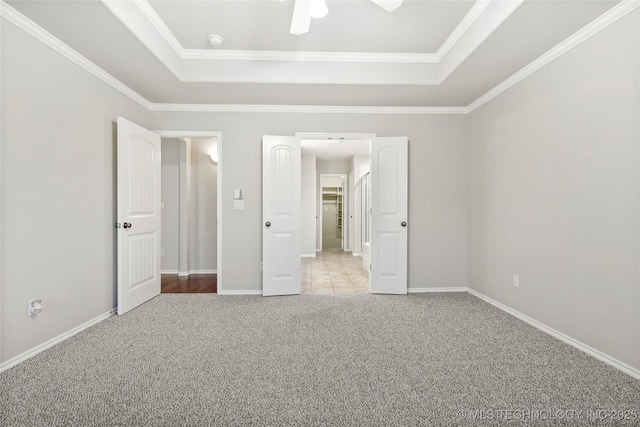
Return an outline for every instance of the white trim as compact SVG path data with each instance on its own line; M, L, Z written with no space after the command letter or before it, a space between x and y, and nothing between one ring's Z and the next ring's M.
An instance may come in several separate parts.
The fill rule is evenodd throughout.
M328 114L414 114L418 115L433 114L464 114L468 113L467 107L429 107L393 106L389 107L381 106L335 106L313 105L278 105L244 104L182 104L160 103L151 103L149 108L151 111L174 112L212 112L235 113L305 113Z
M466 287L436 287L416 288L410 287L406 290L409 294L418 293L432 293L453 292L467 292L468 288Z
M72 329L49 340L13 358L8 360L0 365L0 372L2 372L13 367L51 347L75 335L115 314L117 309L115 308Z
M356 257L360 257L363 255L360 253L352 252L352 256Z
M482 13L489 4L491 0L477 0L462 20L441 46L436 53L437 61L440 62L446 55L460 40Z
M161 274L173 275L185 276L189 276L195 274L217 274L217 270L213 269L206 269L204 270L190 270L185 272L181 272L178 270L163 270L162 269Z
M496 97L545 66L607 27L634 10L640 7L640 1L636 0L622 0L621 2L590 23L523 68L468 105L467 108L468 112L472 112Z
M628 374L637 379L640 379L640 369L635 368L608 355L573 338L548 326L497 301L479 292L469 288L468 293L512 315L538 329L578 349Z
M355 52L327 52L305 51L272 51L226 50L188 49L181 55L182 59L191 60L248 61L270 61L293 62L319 62L342 63L383 63L416 64L434 64L438 63L437 55L432 53L377 53Z
M316 256L315 252L314 254L301 254L301 258L315 258Z
M262 290L218 290L218 295L230 296L233 295L249 295L262 296Z
M217 131L190 131L168 130L151 130L162 138L172 138L177 139L181 138L200 139L218 138L218 144L221 137L221 132Z
M438 84L442 84L462 63L480 47L489 36L501 26L518 7L520 7L524 0L495 1L487 0L485 5L478 5L478 15L459 36L454 45L452 45L437 65L437 76L436 80Z
M133 2L168 44L173 49L176 54L184 59L183 57L185 50L184 48L176 37L170 30L148 1L144 0L145 1L137 1Z
M17 27L68 59L83 69L112 87L145 108L149 109L152 103L132 89L111 75L66 44L23 15L2 0L2 7L0 7L0 16L13 24Z
M376 137L376 133L338 133L316 132L296 132L295 136L303 140L314 139L318 139L322 140L333 139L358 140L369 140Z

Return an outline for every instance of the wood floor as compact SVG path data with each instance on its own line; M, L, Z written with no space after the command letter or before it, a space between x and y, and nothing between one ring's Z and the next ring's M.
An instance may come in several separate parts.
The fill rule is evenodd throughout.
M161 275L161 293L217 293L217 274L207 274L197 275L193 275L180 277L177 275Z
M362 266L362 258L352 256L351 252L336 251L318 252L315 258L305 258L301 259L302 267L302 282L301 287L302 293L317 293L321 294L332 293L369 293L369 287L368 273ZM169 275L163 274L161 278L161 293L217 293L217 274L192 275L188 276Z

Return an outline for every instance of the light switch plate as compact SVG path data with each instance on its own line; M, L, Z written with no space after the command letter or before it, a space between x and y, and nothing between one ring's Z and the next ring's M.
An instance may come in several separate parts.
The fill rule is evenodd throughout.
M244 200L240 199L242 200L234 200L234 209L239 210L244 209Z

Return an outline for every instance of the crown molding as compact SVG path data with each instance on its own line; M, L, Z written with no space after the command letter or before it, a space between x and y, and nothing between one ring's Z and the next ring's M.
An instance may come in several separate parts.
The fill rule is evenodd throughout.
M150 107L150 111L169 112L205 112L228 113L303 113L326 114L370 114L433 115L466 114L468 111L466 107L427 107L375 106L333 106L311 105L262 105L256 104L252 105L246 104L181 104L153 103Z
M299 62L341 62L358 63L362 62L371 63L436 64L438 59L436 54L424 53L374 53L352 52L323 52L301 51L260 51L226 50L188 49L181 54L182 59L192 60L245 61L276 61Z
M128 97L143 107L149 109L151 104L148 100L89 60L78 52L32 21L23 15L5 2L1 0L0 5L0 16L66 58L97 78Z
M456 45L464 34L470 29L473 24L480 16L484 10L489 4L491 0L477 0L462 20L437 51L436 54L437 61L440 62L452 48L452 47Z
M472 112L501 94L518 83L588 39L598 33L640 6L640 0L622 0L621 2L590 23L517 72L477 99L467 106L468 111Z
M133 2L153 26L156 30L175 52L178 56L183 57L186 50L161 18L147 0L141 0Z
M513 12L523 4L524 0L495 1L489 0L478 0L479 4L477 9L469 12L473 12L473 18L466 22L460 31L454 31L456 37L454 43L447 45L448 49L444 52L437 65L438 79L439 84L445 81L495 30L501 26L503 22L509 18Z

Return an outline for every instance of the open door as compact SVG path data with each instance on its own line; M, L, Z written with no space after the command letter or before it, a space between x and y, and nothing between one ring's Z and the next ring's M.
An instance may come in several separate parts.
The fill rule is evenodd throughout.
M161 141L158 135L118 116L117 123L117 246L118 251L117 296L117 314L121 315L160 294L161 285L160 268L161 223L160 208Z
M398 294L407 294L407 266L408 242L407 238L408 188L408 138L404 137L372 138L371 147L371 255L370 288L371 293Z
M299 137L263 136L263 292L263 296L301 294L301 289L301 182L301 145Z

